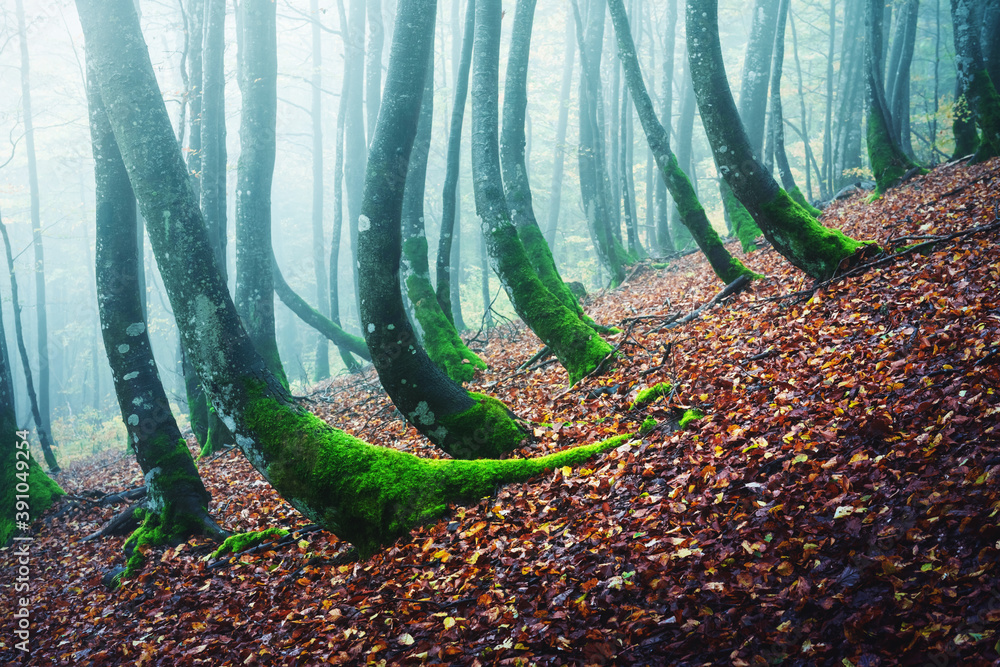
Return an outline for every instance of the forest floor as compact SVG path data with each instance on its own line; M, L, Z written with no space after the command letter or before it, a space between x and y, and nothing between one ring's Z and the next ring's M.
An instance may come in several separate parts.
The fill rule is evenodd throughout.
M31 554L32 636L28 655L13 649L14 551L0 551L3 592L0 661L5 664L265 665L360 664L646 665L995 665L1000 647L1000 160L983 165L942 167L868 204L861 196L832 205L822 220L857 238L877 240L890 253L917 242L925 245L892 259L885 257L813 292L813 283L768 248L743 258L767 279L684 325L664 327L709 300L722 288L700 255L689 255L663 270L639 269L622 288L596 296L587 307L596 320L625 330L611 339L622 357L609 373L570 388L558 363L519 373L516 368L541 347L534 335L510 323L491 332L484 354L493 367L472 385L501 398L533 427L535 441L519 452L527 457L637 429L648 415L659 421L656 429L578 469L562 468L463 508L360 563L334 562L348 545L311 526L267 485L237 451L202 464L214 515L233 532L279 527L294 531L284 540L232 558L207 560L214 546L197 537L178 547L150 550L143 573L111 592L100 583L103 572L123 563L122 539L80 542L122 508L82 500L85 491L116 492L142 484L138 466L121 454L72 466L58 480L78 500L64 501L37 524ZM371 372L325 384L307 400L322 418L371 442L438 457L395 413ZM639 389L669 381L675 390L644 408L630 409ZM696 406L708 416L680 430L675 425L682 411Z

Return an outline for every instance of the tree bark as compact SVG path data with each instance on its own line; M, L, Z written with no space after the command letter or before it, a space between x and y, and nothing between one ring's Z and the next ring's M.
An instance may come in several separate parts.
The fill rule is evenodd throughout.
M364 96L365 20L365 0L349 0L346 28L342 31L345 42L345 90L346 94L344 184L346 192L348 215L348 227L353 258L352 265L354 283L355 305L360 304L360 286L358 270L358 219L360 215L367 163L367 150L363 104Z
M367 145L371 143L380 108L381 95L382 54L384 42L384 31L382 17L382 0L366 0L366 15L368 26L368 36L365 60L365 101L367 123L366 127Z
M278 352L275 334L271 231L271 191L276 150L277 70L276 12L273 0L243 0L242 40L243 54L240 63L239 81L243 99L240 132L241 150L237 168L236 225L236 282L235 299L237 310L257 350L265 360L271 372L283 382L287 382Z
M979 28L975 19L973 0L951 0L951 7L958 74L958 83L962 96L967 100L980 132L979 142L974 159L978 162L1000 155L1000 97L984 62L979 37Z
M430 150L433 116L434 78L432 57L427 68L417 129L407 169L402 206L402 254L401 277L416 318L423 333L423 346L431 360L453 381L460 384L471 380L478 369L486 369L487 365L474 353L466 347L454 325L448 319L439 304L430 279L428 256L428 246L424 222L424 203L427 163Z
M660 110L660 117L664 119L668 133L673 121L673 84L675 65L677 10L677 0L668 0L666 8L666 23L664 37L664 60L662 70L662 92ZM676 245L671 238L669 224L669 209L665 182L660 178L656 183L654 192L655 200L655 217L657 246L661 256L676 251Z
M104 342L129 443L143 472L147 493L143 506L142 526L126 540L126 551L131 555L126 575L134 573L142 563L142 556L135 548L144 544L179 543L194 534L205 533L216 539L227 535L208 515L206 508L211 498L201 479L186 443L176 424L153 357L139 291L136 233L136 204L120 152L105 111L105 107L91 71L88 87L91 133L95 160L97 245L95 258L99 312Z
M619 56L624 64L626 80L641 123L663 180L681 213L681 220L691 233L718 277L727 285L742 275L752 278L757 276L729 253L712 227L687 177L680 168L676 157L670 148L668 133L658 119L641 74L631 31L625 11L623 0L607 0L617 39Z
M866 136L870 163L876 182L876 193L880 195L895 185L907 171L918 166L901 150L892 130L891 118L886 104L881 73L882 33L882 7L881 0L866 0L865 24L866 28L866 43L865 58L866 68L867 125Z
M915 47L915 42L919 5L919 0L906 0L897 16L897 27L895 32L893 48L895 67L891 67L892 79L888 102L895 136L905 154L910 156L914 154L911 141L910 118L910 73Z
M468 88L469 73L471 65L475 10L475 0L468 0L460 58L456 64L455 93L450 122L446 158L446 171L442 197L442 218L436 265L436 276L437 282L436 297L442 311L452 323L457 324L455 316L460 304L452 301L452 244L456 233L459 208L458 186L460 173L461 151L461 139ZM455 275L456 282L461 278Z
M566 31L566 42L559 102L559 109L553 154L552 176L545 234L545 239L551 252L555 252L556 236L560 212L565 156L565 148L573 73L575 64L575 53L576 49L575 28L571 15L567 18Z
M312 152L312 207L313 263L316 282L316 297L319 309L324 315L329 316L329 281L326 271L325 242L323 226L324 206L323 149L322 118L322 73L323 69L321 32L318 0L310 0L312 56L311 94ZM325 336L317 336L316 359L313 378L317 382L330 376L329 351L329 343Z
M688 176L693 191L697 197L697 186L695 168L695 162L693 158L693 140L696 103L690 73L690 68L684 65L683 94L676 132L678 138L676 156L680 170ZM683 222L679 207L675 203L673 209L673 217L671 229L671 235L676 251L684 251L690 248L695 242L690 230Z
M22 0L15 0L20 44L22 108L26 157L27 159L34 268L36 312L36 347L38 358L38 405L40 422L39 429L51 433L50 394L50 371L48 349L47 303L46 294L44 251L40 218L40 200L34 139L33 116L31 102L30 67L24 13ZM59 466L50 450L45 455L47 467L55 473L59 471Z
M706 0L698 3L688 2L686 19L690 68L703 123L721 173L736 195L751 214L772 246L794 265L813 277L822 280L834 275L843 262L867 246L836 231L825 228L790 198L758 162L739 117L726 77L719 38L717 0Z

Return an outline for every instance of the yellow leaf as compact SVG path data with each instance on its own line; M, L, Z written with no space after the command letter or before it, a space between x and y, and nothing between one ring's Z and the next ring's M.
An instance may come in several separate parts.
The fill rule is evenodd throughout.
M414 644L415 642L414 638L408 633L403 633L398 639L398 643L402 645L407 646Z
M446 630L450 630L454 626L456 622L454 618L449 616L444 619L444 626Z
M569 466L565 466L561 468L561 471L564 476L568 476L572 473L572 468Z

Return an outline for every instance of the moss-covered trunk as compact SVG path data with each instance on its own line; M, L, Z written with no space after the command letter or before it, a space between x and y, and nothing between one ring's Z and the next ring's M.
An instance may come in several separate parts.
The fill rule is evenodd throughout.
M553 351L569 374L570 382L574 383L597 369L612 351L610 346L572 311L557 300L542 283L530 262L512 221L503 190L500 166L498 139L498 80L501 10L498 0L477 0L472 83L472 158L477 212L482 222L492 265L519 316Z
M424 223L424 203L427 163L431 142L434 86L433 59L429 59L417 131L408 166L402 209L402 227L403 235L401 275L416 318L422 330L424 348L431 360L453 380L459 383L470 381L478 369L486 369L486 365L478 356L466 347L454 325L442 309L430 280L428 257L428 246Z
M293 403L287 388L270 373L241 324L220 273L209 259L211 251L202 218L184 171L184 166L140 31L132 0L77 0L88 51L96 64L94 77L108 106L108 115L143 214L184 345L216 409L236 433L238 445L257 470L299 511L367 554L405 534L411 527L443 515L451 502L473 502L491 492L497 485L521 480L556 466L575 464L623 442L623 437L537 459L497 461L425 460L397 451L371 446L328 425ZM423 39L426 57L435 7L433 0L402 0L399 6L388 78L390 82ZM379 199L386 172L370 172L368 198ZM385 108L405 100L387 94Z
M722 56L718 27L718 0L688 3L686 15L689 63L701 117L721 173L735 194L751 214L764 235L776 250L790 262L814 278L825 279L833 275L844 262L865 246L836 230L826 229L787 195L757 160L738 113L727 79Z
M218 538L225 534L209 517L206 510L210 498L173 416L154 361L140 296L135 200L119 150L91 70L88 88L89 113L95 165L96 197L96 271L98 303L103 339L129 444L143 472L147 490L143 525L126 543L131 547L168 541L181 541L193 534L206 532ZM130 561L133 570L142 556Z
M975 18L972 0L951 0L951 8L959 89L969 106L980 132L979 143L975 155L975 161L982 161L1000 155L1000 96L984 62L980 40L980 24Z
M669 145L669 136L657 117L640 71L633 38L622 0L608 0L609 7L627 83L639 117L662 178L679 211L682 224L689 231L717 275L727 285L741 275L757 277L739 261L731 256L710 224L703 208L687 176L681 169L676 158Z

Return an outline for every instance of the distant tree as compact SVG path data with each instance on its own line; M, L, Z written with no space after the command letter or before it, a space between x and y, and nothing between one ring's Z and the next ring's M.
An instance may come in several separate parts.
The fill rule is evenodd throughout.
M825 228L788 196L757 160L739 117L726 77L719 36L717 0L688 0L686 17L689 62L702 121L721 173L774 248L791 263L814 278L825 279L835 274L843 262L867 247L837 231Z
M981 29L981 45L986 68L995 87L1000 85L1000 50L1000 0L986 0L983 4L983 17Z
M316 283L316 296L319 310L326 316L330 315L330 285L326 272L325 244L323 224L324 208L324 190L322 112L322 80L323 68L321 28L318 0L310 0L311 56L312 71L310 79L311 92L310 116L312 127L312 220L313 264ZM319 381L330 376L329 343L325 336L320 335L317 340L316 361L313 376L314 381Z
M503 190L498 141L498 80L500 37L502 14L499 0L477 0L472 82L472 163L477 213L481 219L492 265L518 315L553 352L566 369L572 385L596 370L613 351L592 327L585 323L546 288L533 268L513 222Z
M34 255L35 297L36 307L36 346L38 358L38 403L39 415L46 432L51 433L50 388L50 371L48 347L48 328L44 252L40 214L40 200L34 138L34 121L31 102L30 65L24 12L22 0L15 0L20 48L21 100L25 147L27 160L32 240ZM45 454L48 467L54 472L59 472L59 467L54 456L50 452Z
M568 16L566 27L566 42L559 102L559 109L553 153L552 175L546 225L544 235L551 252L555 253L556 234L560 212L563 179L566 136L568 121L572 80L575 62L576 43L574 22L572 16Z
M365 101L367 121L367 142L369 146L372 140L381 102L381 88L382 56L384 40L384 30L382 16L382 0L366 0L366 15L368 26L368 35L365 62L365 84L366 94Z
M32 416L36 425L39 442L46 465L53 474L59 473L60 469L53 451L55 444L47 426L41 415L33 381L33 376L24 339L18 285L15 273L14 260L6 226L0 218L0 234L2 234L7 263L10 277L12 308L14 316L15 333L19 354L21 359Z
M681 212L681 221L689 231L708 260L713 270L722 281L728 284L742 275L757 277L754 273L745 267L739 260L732 257L710 224L706 214L686 175L680 168L669 144L669 135L657 117L643 80L623 0L607 0L617 40L619 56L624 64L625 76L650 148L653 153L663 181Z
M966 100L980 131L975 157L975 161L983 161L1000 154L1000 97L984 62L979 37L979 25L977 21L980 15L975 9L974 0L951 0L951 6L959 89L962 97Z
M134 572L142 562L141 546L179 542L196 533L223 539L227 534L206 512L210 498L173 416L154 361L139 293L136 233L136 204L119 149L107 117L104 104L91 72L88 85L91 133L95 163L97 228L96 265L98 303L104 341L129 444L143 472L147 494L139 509L130 507L122 516L125 532L142 523L126 542L126 551L130 556L128 574ZM113 520L108 529L109 534L120 523Z
M886 103L882 80L882 68L883 4L881 0L866 0L865 24L866 28L865 75L867 104L866 133L869 158L876 183L876 193L881 194L898 182L907 171L918 167L902 150L893 131L891 117Z
M665 29L663 34L664 56L662 70L662 91L660 97L660 118L664 119L667 128L671 126L673 115L674 81L677 19L678 21L677 0L667 0L665 11ZM655 210L654 208L655 230L658 252L662 255L666 255L676 250L676 245L671 237L671 232L669 224L670 208L667 199L667 189L663 178L655 180L654 190Z
M462 129L464 120L474 33L475 0L468 0L460 56L456 62L455 93L450 119L446 158L446 170L442 198L442 218L436 266L436 297L443 313L458 328L460 324L460 301L453 299L452 278L458 284L460 276L453 274L452 246L459 228L459 198L458 189L460 170Z
M524 480L553 467L575 464L624 442L622 437L536 459L495 461L425 460L399 451L372 446L329 426L296 404L285 386L267 368L241 324L221 274L209 259L212 253L156 81L131 0L78 0L77 5L88 51L95 62L96 79L136 195L145 215L150 238L185 346L217 410L239 435L237 443L248 459L281 496L304 515L353 545L363 557L403 536L411 527L442 517L451 502L477 501L501 484ZM401 115L379 124L373 146L393 144L398 119L409 118L411 143L418 113L419 97L396 96L422 80L433 32L434 0L401 0L386 86L386 98L406 103L387 106ZM366 186L370 205L378 201L386 173L371 171ZM402 197L395 196L394 210L398 212ZM404 156L411 146L401 143Z
M341 32L345 48L344 63L345 126L344 177L348 215L348 228L352 253L351 271L354 277L355 304L359 303L360 287L357 264L358 220L360 214L367 163L367 146L365 130L364 99L365 26L366 0L349 0L346 24L341 23Z
M242 52L238 78L242 95L240 134L241 150L237 168L236 211L236 282L235 299L238 312L258 351L264 358L273 374L283 382L287 382L278 352L275 335L271 229L271 192L276 151L277 70L276 5L272 0L242 0Z
M904 0L897 15L893 39L892 56L889 63L887 92L887 104L891 116L893 131L900 146L907 155L914 155L911 139L910 110L910 73L915 47L919 6L919 0Z

